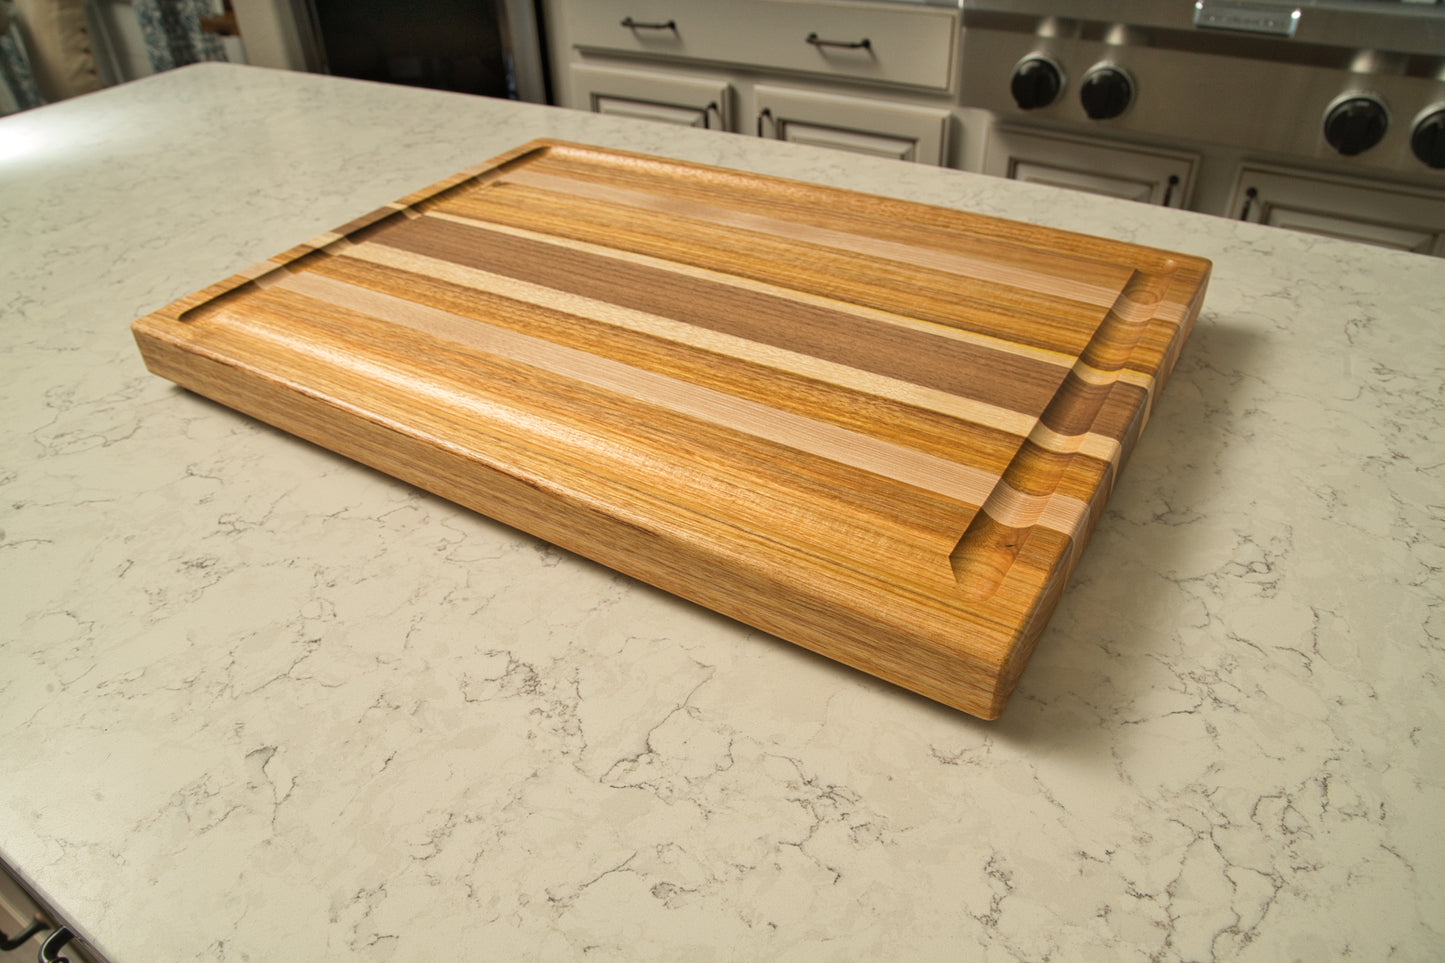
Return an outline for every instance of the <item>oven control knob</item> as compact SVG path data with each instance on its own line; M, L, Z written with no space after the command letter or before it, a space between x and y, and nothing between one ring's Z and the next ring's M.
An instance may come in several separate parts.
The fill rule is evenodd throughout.
M1324 122L1324 138L1336 151L1345 156L1357 155L1376 145L1383 137L1388 126L1388 116L1384 105L1374 98L1363 95L1350 95L1335 102L1326 115Z
M1083 78L1080 89L1080 98L1086 114L1093 120L1103 120L1118 117L1129 107L1134 95L1134 86L1128 74L1119 67L1101 64L1091 69Z
M1424 164L1434 169L1445 169L1445 106L1431 112L1416 122L1411 139L1411 149L1415 156Z
M1063 76L1057 64L1044 56L1032 54L1020 61L1014 69L1010 84L1010 91L1019 108L1023 110L1031 110L1049 106L1058 98L1063 86Z

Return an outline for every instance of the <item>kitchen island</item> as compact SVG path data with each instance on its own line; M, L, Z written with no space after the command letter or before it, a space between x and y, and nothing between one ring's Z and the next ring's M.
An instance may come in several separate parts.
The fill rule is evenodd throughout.
M1445 276L1436 260L1199 215L741 136L456 95L239 67L195 66L0 121L0 265L5 417L0 686L0 857L115 963L157 960L682 959L1428 959L1445 947L1445 585L1445 324ZM403 195L536 137L555 137L879 193L1188 252L1215 261L1206 307L1004 717L983 723L678 600L190 394L144 371L128 328L132 319Z

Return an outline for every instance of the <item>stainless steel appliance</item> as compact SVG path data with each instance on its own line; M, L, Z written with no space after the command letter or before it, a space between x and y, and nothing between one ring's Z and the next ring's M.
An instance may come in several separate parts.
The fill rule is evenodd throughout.
M332 73L341 76L452 90L545 103L548 99L541 28L535 0L415 0L403 4L380 0L233 0L248 62L261 66Z
M305 0L316 45L313 53L326 71L339 76L516 99L544 100L534 10L530 2L495 0L422 0L401 4L386 0Z
M1432 253L1445 253L1445 5L1401 0L1301 0L1295 3L1253 0L965 0L961 102L995 116L994 140L1021 132L1163 151L1194 159L1154 201L1329 233ZM984 168L1001 163L994 148ZM1363 237L1350 223L1366 224ZM1296 190L1315 181L1325 187Z

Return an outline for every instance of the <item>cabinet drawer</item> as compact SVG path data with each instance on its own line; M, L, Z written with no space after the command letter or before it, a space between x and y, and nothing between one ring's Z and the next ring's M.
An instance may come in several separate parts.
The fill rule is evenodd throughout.
M983 173L1034 183L1039 183L1165 206L1185 208L1191 195L1198 158L1191 154L1040 132L1030 132L995 126L990 132L985 149Z
M950 88L959 23L956 12L938 9L902 9L890 6L798 0L742 0L726 4L689 3L682 0L598 0L567 5L571 35L577 49L742 65L941 90Z
M755 87L759 135L790 141L896 159L939 165L944 164L951 113L947 110L761 85Z
M733 130L731 119L732 87L726 79L701 76L682 76L630 68L573 64L570 71L573 84L572 103L594 112L710 129Z
M1245 165L1240 168L1230 204L1225 213L1240 219L1406 251L1445 257L1445 192L1381 186L1361 181L1263 165Z

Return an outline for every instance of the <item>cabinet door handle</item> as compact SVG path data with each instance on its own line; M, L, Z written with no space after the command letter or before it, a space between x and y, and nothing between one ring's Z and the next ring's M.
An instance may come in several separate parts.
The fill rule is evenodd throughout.
M765 107L757 114L757 137L763 137L763 125L765 117L771 123L773 119L770 109Z
M0 951L8 952L17 949L37 934L46 930L49 926L37 915L28 926L9 938L0 930Z
M669 30L677 34L677 27L674 19L664 22L644 22L634 20L631 16L627 16L621 22L622 27L634 30Z
M722 129L721 118L721 112L717 101L712 101L704 108L703 117L705 129L711 129L710 122L711 116L716 113L720 122L719 129Z
M63 947L74 938L74 934L67 928L63 926L54 931L43 943L38 956L39 963L69 963L69 958L58 955Z
M819 48L829 47L847 49L865 49L871 51L871 41L866 37L859 41L853 42L833 41L821 39L816 32L811 32L806 39L807 43Z
M1257 188L1251 187L1245 191L1245 201L1239 215L1239 219L1247 221L1253 205L1258 196Z
M1181 181L1178 175L1171 175L1168 180L1164 197L1161 206L1170 207L1176 189Z

